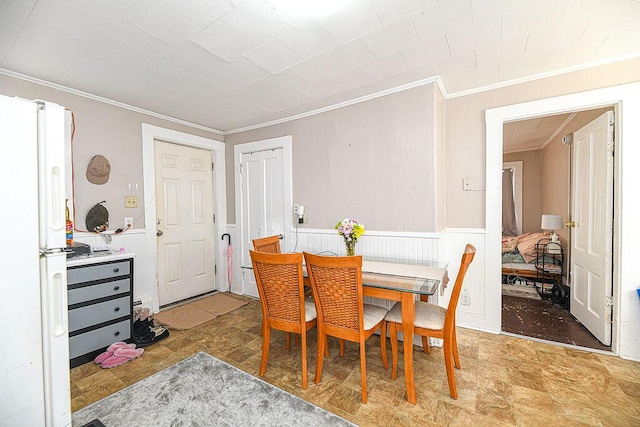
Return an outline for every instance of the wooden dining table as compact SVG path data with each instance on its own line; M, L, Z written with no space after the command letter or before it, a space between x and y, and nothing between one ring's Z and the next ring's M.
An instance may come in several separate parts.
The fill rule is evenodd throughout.
M401 301L402 311L402 323L405 379L408 401L414 405L417 401L413 363L413 347L416 294L424 302L440 288L444 289L449 281L445 263L431 263L431 265L410 265L393 262L384 262L363 260L362 273L363 294L366 296L397 301Z

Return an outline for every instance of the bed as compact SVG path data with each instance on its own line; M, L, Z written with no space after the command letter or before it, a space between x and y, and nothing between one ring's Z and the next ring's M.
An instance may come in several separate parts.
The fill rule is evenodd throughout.
M512 283L519 279L535 279L537 276L537 270L535 264L535 260L531 263L526 263L520 252L516 248L513 252L503 253L502 256L502 270L503 282L508 283Z
M525 233L518 236L504 236L502 239L502 271L503 283L528 282L534 282L539 276L536 266L537 262L536 243L543 239L549 239L548 233ZM545 262L553 262L549 260L542 260Z

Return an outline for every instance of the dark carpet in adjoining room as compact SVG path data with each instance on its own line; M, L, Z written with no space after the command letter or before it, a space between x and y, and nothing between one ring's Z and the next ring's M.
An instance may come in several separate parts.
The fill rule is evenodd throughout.
M502 314L502 331L557 342L606 351L610 351L610 347L603 345L578 321L569 312L553 304L548 300L535 300L503 295Z

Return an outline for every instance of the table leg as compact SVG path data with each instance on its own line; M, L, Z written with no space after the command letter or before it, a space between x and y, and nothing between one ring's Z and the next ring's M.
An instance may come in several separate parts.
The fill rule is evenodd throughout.
M417 401L415 386L413 363L413 340L414 330L415 308L414 295L407 292L403 292L401 297L402 311L402 327L403 335L404 355L405 377L406 381L407 397L408 402L415 404Z

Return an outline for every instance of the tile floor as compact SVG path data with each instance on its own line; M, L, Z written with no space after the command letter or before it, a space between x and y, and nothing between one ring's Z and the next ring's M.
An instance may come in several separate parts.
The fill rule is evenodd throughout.
M337 341L331 341L331 358L325 361L322 382L314 385L316 328L310 331L309 366L309 388L301 390L300 347L285 350L283 333L273 332L268 371L262 379L362 426L393 426L470 425L476 426L531 425L552 426L557 425L640 426L640 363L627 361L613 356L575 350L502 335L496 335L459 328L458 337L462 369L456 371L459 399L454 401L449 395L441 348L434 348L429 356L416 347L415 374L418 393L418 405L409 404L404 397L405 389L401 355L398 378L395 382L389 378L390 372L382 369L378 337L371 337L367 344L368 404L361 404L358 346L348 342L345 358L338 357ZM251 298L248 305L187 331L172 331L169 338L147 348L140 358L107 371L92 363L82 365L71 370L72 410L77 410L190 356L199 351L204 351L253 375L259 372L261 342L260 331L261 314L259 302Z

